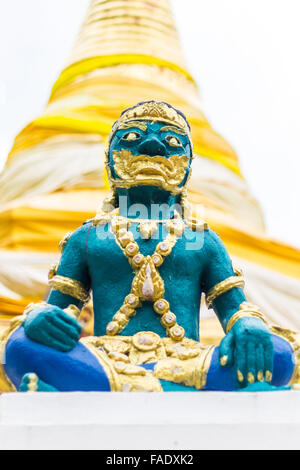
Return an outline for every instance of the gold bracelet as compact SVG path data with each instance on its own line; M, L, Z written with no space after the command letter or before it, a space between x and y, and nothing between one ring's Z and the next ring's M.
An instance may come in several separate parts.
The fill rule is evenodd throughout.
M58 275L56 275L51 279L49 281L49 285L52 289L60 291L64 294L69 295L83 302L87 302L89 299L89 294L86 290L81 282L70 278Z
M68 308L63 309L65 313L76 320L78 320L80 316L81 311L80 310L78 307L72 304L67 307Z
M23 314L27 316L30 312L38 308L43 307L47 305L47 302L45 301L40 301L42 302L34 303L33 302L27 305L24 310Z
M207 307L210 308L212 307L212 302L219 296L236 287L240 287L243 288L245 284L244 279L240 276L232 276L217 284L212 288L209 291L206 295L206 299Z
M241 304L239 311L234 314L230 319L226 327L226 334L228 333L239 319L246 317L253 317L257 318L261 320L266 324L268 325L268 323L265 317L264 316L255 305L247 304L249 303L245 302Z

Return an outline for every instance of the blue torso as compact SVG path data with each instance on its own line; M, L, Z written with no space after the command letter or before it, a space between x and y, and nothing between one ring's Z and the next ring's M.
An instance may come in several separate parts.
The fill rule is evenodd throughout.
M98 336L106 335L106 327L123 303L124 299L130 292L134 273L126 257L116 242L114 236L109 229L109 225L94 227L92 222L88 222L73 233L63 252L58 274L78 280L88 288L92 288L94 308L94 334ZM199 311L202 291L206 292L218 282L233 274L232 264L220 239L214 232L208 229L201 232L193 231L187 226L184 233L178 240L171 253L158 269L165 285L165 297L170 304L170 309L177 317L177 321L185 330L188 337L199 341ZM139 331L151 330L162 336L166 336L166 332L160 322L160 317L154 312L152 302L145 302L121 333L125 335L132 335ZM154 238L147 240L138 237L137 242L140 248L140 252L145 255L152 255L157 244L165 238L166 232L161 228ZM75 300L57 291L52 291L48 302L65 307ZM233 299L232 309L236 311L236 306L244 300L244 295L240 289L235 289L229 294ZM130 230L136 235L136 229L137 223L132 223ZM230 308L223 312L231 315ZM226 301L226 293L220 301Z
M101 236L106 229L102 226L91 230L89 235L87 253L87 259L94 299L95 325L95 335L104 335L106 326L123 303L125 297L129 294L134 276L133 270L121 249L116 243L112 235L109 239L99 240L99 230ZM185 251L187 239L184 237L178 240L170 255L165 260L159 271L165 285L165 297L170 304L170 310L176 314L178 323L185 328L187 336L196 340L199 339L199 310L201 294L201 281L206 258L204 250L192 251ZM123 330L123 334L130 335L142 330L151 330L162 336L166 336L165 329L161 326L159 316L153 311L153 302L144 302L141 308L139 308L135 317L131 319L127 327ZM161 229L158 238L146 240L139 238L138 242L142 255L152 255L157 245L164 237ZM198 239L200 247L203 243L203 234L186 229L188 241ZM133 232L137 224L132 224Z

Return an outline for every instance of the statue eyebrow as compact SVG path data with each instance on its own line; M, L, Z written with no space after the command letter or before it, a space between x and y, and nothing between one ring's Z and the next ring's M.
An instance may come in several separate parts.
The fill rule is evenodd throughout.
M146 131L147 129L147 124L143 122L137 121L131 121L129 122L120 124L119 128L118 126L118 130L121 129L129 129L133 127L135 127L143 131Z
M169 131L177 133L182 135L186 135L186 132L179 128L174 126L165 126L160 129L160 132L167 132Z

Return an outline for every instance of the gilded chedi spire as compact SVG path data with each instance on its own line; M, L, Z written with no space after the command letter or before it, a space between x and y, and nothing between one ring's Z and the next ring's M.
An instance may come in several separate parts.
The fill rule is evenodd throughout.
M94 57L101 57L123 54L138 54L142 56L152 56L163 61L171 63L186 70L186 65L182 53L169 1L160 1L152 0L148 1L130 0L123 1L119 0L106 2L92 1L71 55L69 65ZM158 41L160 45L159 50L157 46Z
M265 313L277 323L299 328L299 320L295 312L295 305L299 305L299 251L268 239L264 233L263 217L259 206L252 196L240 171L237 155L230 145L214 130L203 114L197 87L185 63L169 0L92 0L67 64L55 83L46 109L17 136L0 179L0 256L2 260L0 271L0 312L7 314L21 312L29 298L40 298L46 295L47 286L47 266L57 258L57 244L67 231L73 230L85 220L93 216L108 190L104 161L104 151L111 127L122 111L140 101L152 99L168 102L185 113L191 125L195 154L192 177L189 184L189 197L192 202L200 204L203 209L202 215L222 237L235 261L245 269L248 298L264 307Z
M8 160L10 171L3 174L0 187L0 201L9 202L20 197L25 198L45 194L66 186L84 184L88 176L87 188L91 185L99 187L103 177L98 148L97 161L90 156L88 161L82 155L83 165L78 165L78 171L75 176L75 167L70 173L58 171L58 146L68 152L77 140L78 148L82 145L104 142L113 123L118 117L123 109L144 100L151 99L167 101L181 109L187 115L192 127L195 152L216 161L230 170L235 175L241 176L237 156L230 146L210 125L201 111L197 87L187 69L184 60L169 1L111 0L109 1L91 1L87 14L67 65L54 85L48 105L44 113L27 126L17 137ZM37 152L42 152L39 170L30 175L30 183L21 178L20 185L11 186L11 180L18 177L19 170L26 172L20 159L27 158L29 149L34 163L39 159ZM251 198L249 210L252 214L256 224L262 226L261 213ZM51 156L52 163L45 164L46 156ZM67 156L64 164L68 165Z

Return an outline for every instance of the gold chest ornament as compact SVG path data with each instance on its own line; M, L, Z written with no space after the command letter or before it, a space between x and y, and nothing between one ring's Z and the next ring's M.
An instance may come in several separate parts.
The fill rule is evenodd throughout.
M164 297L165 289L163 280L158 270L163 263L165 258L169 256L176 243L179 236L183 234L185 228L185 224L183 220L179 218L169 220L166 224L166 230L169 232L165 239L157 244L155 251L152 256L145 256L140 253L139 246L134 240L133 235L128 229L130 225L130 221L124 217L116 216L111 217L111 229L115 235L116 241L121 248L135 272L135 276L132 283L131 290L120 309L115 314L112 321L107 325L106 332L108 336L114 336L120 333L127 325L132 317L136 315L136 309L141 306L143 301L152 301L155 312L161 316L161 323L166 330L167 334L175 341L180 341L185 337L185 332L184 328L178 325L176 315L170 311L168 302ZM144 335L142 335L139 341L145 341Z

